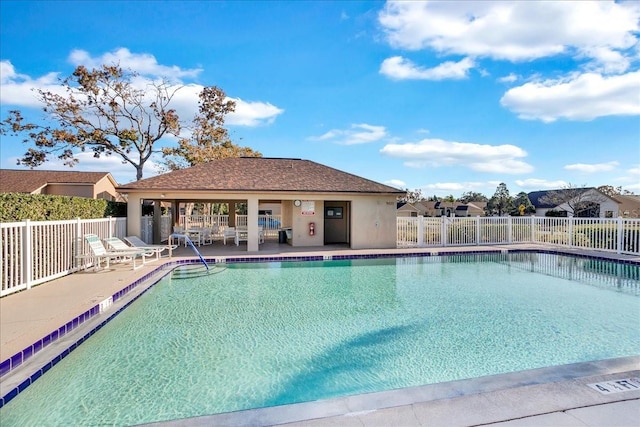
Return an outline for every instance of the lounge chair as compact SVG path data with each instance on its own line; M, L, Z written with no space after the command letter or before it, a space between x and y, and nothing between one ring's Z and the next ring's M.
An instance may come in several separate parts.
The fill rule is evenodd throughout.
M132 261L134 270L141 267L136 265L136 257L141 256L143 265L147 256L152 254L148 251L131 248L119 250L107 250L98 236L94 234L85 234L84 238L91 250L92 256L95 260L95 268L96 272L100 268L103 259L106 260L106 268L109 268L111 259L122 261Z
M168 255L171 259L173 249L174 250L179 246L178 244L158 245L151 245L146 243L136 236L128 236L123 238L131 247L139 249L146 249L155 251L158 256L167 249Z

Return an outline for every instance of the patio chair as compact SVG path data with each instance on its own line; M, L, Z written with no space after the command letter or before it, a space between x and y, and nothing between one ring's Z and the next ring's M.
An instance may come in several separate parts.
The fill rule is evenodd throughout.
M227 239L234 239L235 242L236 235L236 231L234 227L226 227L223 231L222 236L223 240L223 244L226 245L227 241Z
M186 237L186 232L184 227L180 226L174 226L173 229L173 233L176 235L180 235L178 236L173 236L173 239L175 239L179 245L181 240L183 242L185 247L187 246Z
M141 257L144 265L145 260L149 253L148 251L143 251L129 247L125 250L107 250L98 236L94 234L85 234L84 238L91 250L92 256L95 260L95 270L97 271L100 267L102 263L102 260L106 260L106 268L109 268L110 264L110 260L127 261L132 261L133 267L134 270L141 267L136 264L136 259L139 255Z
M201 232L201 244L205 245L209 244L213 244L214 238L214 233L213 233L211 228L202 227Z
M136 236L127 236L123 239L132 247L138 249L145 249L152 250L156 252L157 256L161 256L160 254L166 250L168 251L168 256L171 257L172 255L172 251L179 246L178 244L158 245L154 245L148 244Z

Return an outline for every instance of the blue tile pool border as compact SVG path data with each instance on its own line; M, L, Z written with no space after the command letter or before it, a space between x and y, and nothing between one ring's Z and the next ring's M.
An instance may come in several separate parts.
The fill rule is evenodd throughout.
M627 264L640 266L640 260L622 259L594 254L575 253L561 250L545 249L498 249L461 251L439 250L439 248L428 248L420 251L333 255L316 255L304 256L290 255L267 257L258 255L235 257L225 257L205 258L205 262L209 264L257 263L323 261L358 259L400 258L444 256L482 255L524 253L551 254L599 260L623 264ZM115 293L111 297L112 302L116 302L133 290L144 283L149 283L143 291L107 317L95 327L74 342L42 367L37 370L21 383L0 398L0 409L4 406L101 328L160 281L175 268L182 265L196 265L202 263L196 258L190 258L166 262ZM62 338L83 324L101 313L99 303L44 337L0 363L0 378L19 368L25 362L51 344Z

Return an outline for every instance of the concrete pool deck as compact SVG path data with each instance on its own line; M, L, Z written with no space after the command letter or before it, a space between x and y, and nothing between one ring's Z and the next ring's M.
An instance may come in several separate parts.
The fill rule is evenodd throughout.
M431 426L470 426L475 425L536 426L541 425L566 426L637 426L640 418L640 389L603 395L587 384L640 377L640 357L627 358L535 370L407 389L314 402L160 423L169 426L238 425L266 425L287 424L305 426ZM157 269L160 264L154 261L133 272L129 264L113 264L109 270L79 272L0 299L0 361L4 361L115 293ZM624 256L602 252L569 251L535 245L520 245L372 250L352 250L342 247L298 248L267 242L256 252L248 252L243 247L212 245L199 248L205 258L234 257L255 257L409 253L453 253L525 250L547 250L575 254L595 255L601 258L622 259L640 262L640 257ZM178 248L171 261L187 258L193 259L195 254L188 248ZM3 393L16 379L3 378L1 387ZM139 292L131 292L122 303Z

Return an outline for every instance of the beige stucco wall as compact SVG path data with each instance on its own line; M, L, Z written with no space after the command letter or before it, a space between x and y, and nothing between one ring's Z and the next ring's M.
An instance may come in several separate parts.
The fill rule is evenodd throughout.
M324 221L323 217L324 209L324 201L312 199L300 199L304 202L313 202L314 206L314 215L307 214L303 216L302 211L303 206L297 207L291 203L292 209L292 238L291 245L297 247L320 246L324 246ZM313 237L309 235L309 224L314 223L315 225Z
M88 184L48 184L45 188L43 193L51 195L62 195L75 197L94 198L93 186Z
M397 244L396 198L393 196L386 196L362 197L353 198L351 205L351 249L358 249L383 248L395 248Z
M128 218L140 217L140 202L142 198L152 200L170 200L174 199L242 201L251 200L281 200L282 226L293 228L291 244L296 247L324 246L324 200L349 202L350 247L354 249L396 248L396 196L366 196L355 194L302 194L280 193L259 194L255 193L234 194L228 193L176 193L170 192L150 193L129 193ZM293 205L295 199L315 202L315 215L302 215L302 206L298 207ZM140 220L128 220L128 235L140 235ZM309 222L315 222L315 236L309 236ZM257 244L252 242L248 242L248 250L257 250ZM257 225L257 202L254 208ZM252 213L250 208L249 217Z
M115 187L111 181L107 177L103 177L94 187L94 196L92 197L99 198L107 198L104 193L108 194L111 198L109 200L118 200L118 194L115 189Z
M76 197L93 198L103 198L109 200L117 200L118 195L112 182L106 177L98 181L95 185L91 184L52 183L47 185L42 192L43 194L56 195L63 195Z

